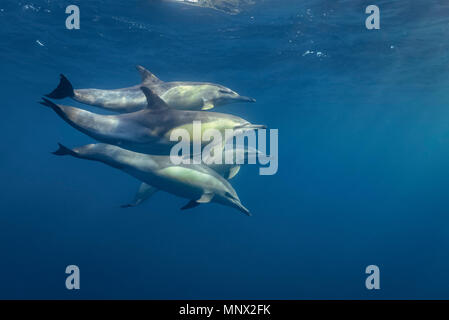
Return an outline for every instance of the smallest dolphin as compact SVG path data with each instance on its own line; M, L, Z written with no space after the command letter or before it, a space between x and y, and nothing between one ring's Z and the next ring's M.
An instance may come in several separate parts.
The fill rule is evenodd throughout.
M57 88L45 96L54 99L61 99L69 97L81 103L98 107L111 111L122 113L128 113L137 111L147 108L147 103L145 96L140 89L141 86L146 86L156 94L171 108L182 110L208 110L218 106L239 102L255 102L256 100L252 98L240 95L236 92L228 88L218 84L206 82L177 81L171 82L164 82L142 66L138 65L137 69L141 75L142 80L141 84L130 87L110 90L96 89L74 89L69 80L62 73L60 76L60 82Z

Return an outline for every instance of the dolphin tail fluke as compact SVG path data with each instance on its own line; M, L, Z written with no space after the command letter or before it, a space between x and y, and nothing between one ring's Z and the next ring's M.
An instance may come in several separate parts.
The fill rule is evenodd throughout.
M39 102L39 103L43 105L51 108L59 115L64 118L65 116L65 115L60 106L49 100L45 98L42 98L43 101Z
M55 155L62 156L66 155L77 156L77 154L72 150L59 143L58 142L59 147L57 151L51 152Z
M148 70L142 66L141 65L137 65L136 67L140 74L142 79L142 83L145 84L149 85L154 84L160 84L164 82L161 80Z
M74 90L72 85L68 79L62 74L60 74L60 82L57 88L50 93L45 95L46 96L50 98L56 99L60 99L68 97L73 97L74 95Z

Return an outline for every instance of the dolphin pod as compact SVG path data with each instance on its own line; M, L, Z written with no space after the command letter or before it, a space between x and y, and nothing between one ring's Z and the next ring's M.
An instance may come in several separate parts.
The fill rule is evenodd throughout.
M79 102L119 112L121 114L109 115L98 114L83 109L57 104L43 97L40 103L54 110L58 116L74 128L100 142L71 149L59 144L59 149L53 153L57 155L68 155L78 158L98 161L123 171L142 182L133 201L121 207L134 207L148 199L159 190L190 200L182 210L193 208L202 203L215 202L238 210L250 216L249 210L243 206L235 190L229 182L240 170L240 164L207 164L203 156L204 163L196 164L174 164L170 155L171 148L179 141L171 141L176 129L184 129L190 136L190 143L204 147L209 141L203 140L203 131L207 129L216 129L224 136L225 130L232 129L235 135L253 130L266 128L264 125L255 125L244 119L230 114L203 111L217 106L240 101L255 101L254 99L241 96L229 89L216 84L197 82L163 82L143 67L138 66L142 79L142 85L116 90L81 89L75 90L67 79L62 75L60 84L54 91L45 96L56 99L70 97ZM230 151L232 159L238 152L247 160L250 156L257 156L258 151L250 148L235 147L230 150L225 149L222 156L227 159ZM195 122L201 123L201 134L195 134Z
M163 100L169 107L184 110L208 110L218 106L239 102L255 102L255 99L243 96L228 88L218 84L203 82L192 82L186 81L164 82L142 66L138 65L137 69L141 75L142 84L130 87L112 90L92 89L74 89L69 80L62 73L60 76L60 82L57 88L45 96L54 99L60 99L69 97L81 103L98 107L112 111L123 113L138 111L147 107L147 101L144 95L140 89L141 86L146 86Z

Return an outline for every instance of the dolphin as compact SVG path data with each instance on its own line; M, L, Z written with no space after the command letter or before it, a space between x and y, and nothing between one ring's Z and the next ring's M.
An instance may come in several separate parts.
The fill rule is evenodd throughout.
M140 87L147 99L147 108L137 112L115 115L101 115L77 108L68 106L58 105L44 98L40 103L51 108L64 120L73 127L98 141L118 146L132 151L149 154L169 154L171 148L179 142L170 140L171 133L177 129L185 129L190 135L191 143L205 144L202 133L209 128L213 128L219 131L225 137L225 129L233 129L235 134L239 134L256 129L265 128L265 125L255 125L239 117L227 114L210 112L178 110L170 108L159 96L146 87ZM194 121L201 121L201 135L193 135Z
M222 163L218 164L214 163L206 165L215 171L227 180L231 179L237 175L240 169L241 165L234 162L229 164L224 162L230 156L234 159L236 159L237 154L242 153L245 163L250 156L256 156L261 153L253 148L246 148L238 147L230 150L224 150L222 153ZM143 202L151 197L158 189L144 182L142 182L132 202L121 206L123 208L134 207L139 205ZM207 161L203 158L203 162Z
M134 112L146 108L147 104L145 96L140 89L141 86L146 86L163 99L171 108L183 110L209 110L215 107L237 102L256 102L253 98L242 96L230 89L221 85L207 82L191 82L185 81L165 82L159 79L149 71L143 67L138 65L137 68L141 75L142 79L142 83L131 87L112 90L92 89L74 89L69 80L62 73L60 76L60 82L57 88L45 96L54 99L61 99L66 97L70 97L79 102L86 104L121 113L125 113Z
M91 144L71 149L59 144L59 149L53 153L56 155L70 155L77 158L98 161L123 171L149 185L154 189L153 192L161 190L190 200L181 210L193 208L202 203L214 202L237 209L246 215L250 215L249 210L243 206L236 192L229 182L213 170L203 164L175 165L171 162L169 156L157 156L138 153L120 148L116 146L100 143L98 144Z

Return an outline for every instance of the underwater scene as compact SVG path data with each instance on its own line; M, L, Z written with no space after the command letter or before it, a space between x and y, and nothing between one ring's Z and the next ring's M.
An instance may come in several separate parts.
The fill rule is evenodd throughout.
M2 97L0 178L0 299L449 299L449 35L449 2L441 0L418 1L306 0L151 0L109 1L3 0L0 4L1 73L0 82Z

